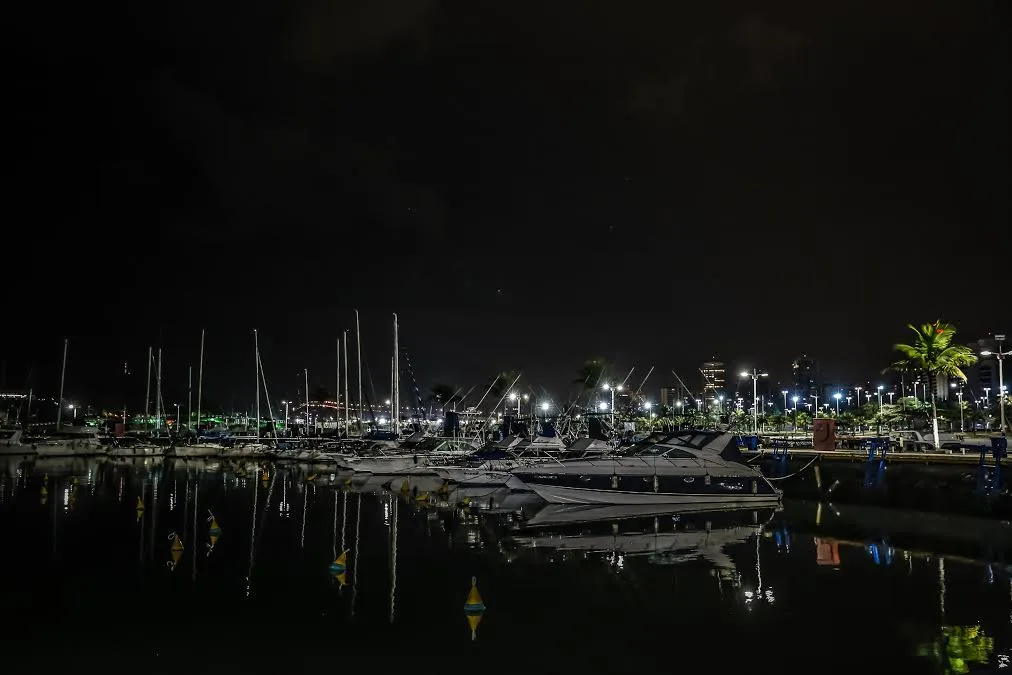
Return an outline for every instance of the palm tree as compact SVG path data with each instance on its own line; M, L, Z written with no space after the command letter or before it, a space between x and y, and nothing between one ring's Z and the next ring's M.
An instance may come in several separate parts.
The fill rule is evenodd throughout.
M934 448L939 449L938 414L935 395L937 379L939 375L966 381L962 368L971 365L978 359L968 347L952 343L957 330L952 325L937 321L933 324L925 324L919 327L907 325L916 335L910 344L899 343L894 345L894 351L901 353L901 357L882 372L890 371L915 374L927 374L931 396L932 429Z
M498 376L491 388L490 394L496 398L502 398L513 383L519 377L520 373L516 371L502 371Z
M442 409L445 409L447 405L459 398L459 388L443 383L439 383L432 386L429 396L430 401Z
M574 384L580 384L586 389L595 389L603 383L609 366L603 358L598 357L585 361L577 372L577 376L573 381Z

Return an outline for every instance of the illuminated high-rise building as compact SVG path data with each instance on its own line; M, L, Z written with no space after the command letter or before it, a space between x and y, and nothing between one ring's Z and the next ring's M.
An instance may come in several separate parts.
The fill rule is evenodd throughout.
M725 387L725 364L717 360L715 356L710 361L706 362L701 365L700 370L702 377L702 394L705 399L711 399L723 394Z

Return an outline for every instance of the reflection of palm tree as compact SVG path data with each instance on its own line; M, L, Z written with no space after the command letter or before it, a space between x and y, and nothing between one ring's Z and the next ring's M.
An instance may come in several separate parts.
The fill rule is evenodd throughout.
M938 417L935 393L937 379L939 375L966 381L962 368L976 363L977 358L968 347L951 343L957 331L954 326L937 321L933 324L925 324L919 327L908 325L915 335L915 339L909 344L899 343L894 345L894 350L900 353L901 357L885 370L898 372L927 375L931 392L932 427L934 448L939 448Z

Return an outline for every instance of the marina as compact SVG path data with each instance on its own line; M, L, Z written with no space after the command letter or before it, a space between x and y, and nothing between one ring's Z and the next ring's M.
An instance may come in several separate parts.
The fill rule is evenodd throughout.
M350 663L361 662L360 644L444 645L489 672L514 672L501 656L505 644L521 650L520 636L554 635L528 670L545 673L561 668L661 668L675 660L683 667L721 672L751 667L761 655L789 672L822 660L828 672L852 672L868 659L865 651L832 646L864 633L854 618L874 611L879 672L954 672L959 662L974 670L1002 667L1012 649L1012 531L1006 522L803 501L756 507L556 505L527 500L526 508L507 513L419 498L409 492L351 482L324 483L293 465L172 459L40 458L29 464L6 458L0 481L0 528L9 578L19 580L5 590L5 606L18 620L0 641L32 650L56 640L77 652L82 667L106 658L93 645L115 634L120 658L153 672L308 669L338 653ZM647 645L634 653L571 643L589 634ZM744 634L757 649L728 652L724 644L733 635ZM248 636L267 630L273 638L251 649Z

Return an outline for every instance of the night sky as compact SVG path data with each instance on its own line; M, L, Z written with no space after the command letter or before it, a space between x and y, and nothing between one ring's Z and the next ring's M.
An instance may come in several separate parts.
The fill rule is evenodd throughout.
M5 317L0 346L9 389L22 387L31 366L35 389L56 393L62 337L70 336L67 395L142 402L146 347L163 345L166 399L185 397L186 365L197 364L200 328L207 328L206 397L223 406L247 406L253 397L255 327L273 398L293 397L305 366L314 385L333 388L335 339L361 309L366 357L378 392L388 388L392 310L401 316L401 341L424 389L437 380L482 388L502 369L522 370L529 385L564 391L582 360L600 355L642 375L655 364L650 389L669 383L671 367L696 386L698 364L712 356L786 377L792 358L805 352L819 360L825 377L841 383L875 378L909 322L951 320L967 340L1009 330L1009 8L1002 2L927 2L751 3L624 3L400 0L19 4L10 9L6 140Z

